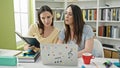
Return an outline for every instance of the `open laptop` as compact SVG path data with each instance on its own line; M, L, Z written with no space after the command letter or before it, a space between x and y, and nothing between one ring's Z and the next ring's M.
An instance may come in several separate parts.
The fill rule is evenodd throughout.
M78 65L78 46L74 44L42 44L40 45L41 47L41 59L43 63L43 64L54 65L67 65L65 66L69 65L73 66Z

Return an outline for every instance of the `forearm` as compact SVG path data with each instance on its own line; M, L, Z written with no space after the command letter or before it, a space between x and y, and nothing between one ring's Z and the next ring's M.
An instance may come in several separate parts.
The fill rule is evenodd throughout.
M78 52L78 57L79 59L82 55L82 54L87 52L92 53L92 50L90 49L84 49Z
M87 52L92 53L93 47L93 41L94 43L93 38L90 39L86 40L84 49L78 52L78 58L80 58L81 57L83 53Z

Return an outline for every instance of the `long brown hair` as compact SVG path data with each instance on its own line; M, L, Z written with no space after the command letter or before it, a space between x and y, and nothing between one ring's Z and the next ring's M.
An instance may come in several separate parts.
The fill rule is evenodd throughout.
M85 23L83 19L82 11L80 7L76 5L70 4L72 5L70 5L66 8L71 7L73 16L73 21L74 21L73 25L74 31L74 36L73 36L76 41L76 45L77 43L79 45L81 42L82 38L83 28ZM65 24L65 29L66 27L65 34L65 40L64 38L66 44L71 38L71 34L70 36L71 32L70 34L70 29L69 25Z
M44 25L41 20L40 15L42 13L46 11L50 12L53 16L53 14L52 10L49 6L45 5L41 7L38 11L38 23L37 24L39 29L42 29L42 32L40 33L41 35L44 34ZM53 21L54 17L52 20L52 22L51 26L53 26Z

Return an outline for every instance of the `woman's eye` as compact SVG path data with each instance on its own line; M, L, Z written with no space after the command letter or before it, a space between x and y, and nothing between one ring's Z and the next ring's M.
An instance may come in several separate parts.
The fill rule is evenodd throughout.
M46 17L49 18L50 18L50 16Z
M45 19L43 16L41 19Z

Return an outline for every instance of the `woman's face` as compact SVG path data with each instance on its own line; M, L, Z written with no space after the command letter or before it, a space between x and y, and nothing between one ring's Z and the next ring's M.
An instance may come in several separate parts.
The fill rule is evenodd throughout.
M51 26L52 22L53 15L49 12L48 11L44 11L46 12L42 12L40 15L40 18L45 27Z
M74 24L73 23L73 16L71 7L69 7L66 9L65 16L65 24L70 25Z

